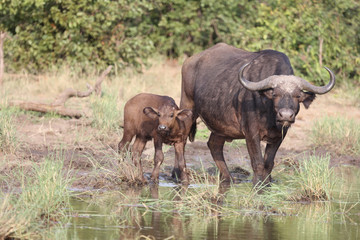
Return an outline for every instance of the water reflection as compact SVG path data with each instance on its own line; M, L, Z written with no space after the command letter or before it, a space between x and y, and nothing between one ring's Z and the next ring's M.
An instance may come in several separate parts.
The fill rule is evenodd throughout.
M157 239L269 239L360 239L360 213L360 207L357 203L359 199L360 186L358 176L359 170L341 169L338 174L346 176L339 187L348 190L347 202L322 202L305 205L301 204L288 205L294 210L285 216L281 215L262 214L248 216L242 215L231 217L213 214L203 216L199 214L186 215L180 213L182 209L162 209L154 199L162 199L167 198L175 202L187 197L186 192L199 186L191 186L187 187L174 185L154 185L141 189L128 189L121 192L102 194L91 199L73 199L72 204L77 214L72 217L72 221L67 230L68 239L147 239L143 236L150 236ZM230 187L224 185L215 190L220 197L215 202L221 206Z

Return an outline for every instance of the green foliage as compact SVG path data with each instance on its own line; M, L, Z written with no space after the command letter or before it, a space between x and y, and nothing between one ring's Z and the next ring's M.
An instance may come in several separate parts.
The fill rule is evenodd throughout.
M124 1L61 0L51 0L47 1L39 0L16 1L3 0L0 7L0 18L2 23L0 27L11 33L12 37L6 42L5 49L6 58L15 69L24 68L28 70L40 70L65 61L70 64L81 63L85 65L95 65L102 70L106 65L114 64L120 67L128 64L137 66L141 63L138 58L146 60L153 46L152 41L144 34L146 29L139 30L144 25L142 19L148 10L149 4L145 2L131 1ZM146 25L147 29L152 26Z
M332 117L326 116L316 122L315 123L312 129L311 136L312 143L316 146L325 146L341 154L360 155L360 123L352 119L348 119L341 117Z
M151 54L159 52L175 58L184 54L191 55L219 42L224 42L251 51L272 48L286 53L290 58L297 74L319 84L326 83L328 76L323 66L331 68L336 74L339 82L349 79L359 84L360 71L357 67L360 62L360 3L355 0L327 0L303 1L297 0L283 1L275 0L253 1L246 0L236 1L196 0L192 1L178 0L139 1L125 0L75 0L32 0L22 1L2 0L0 4L0 30L8 31L11 35L5 43L6 63L13 69L26 68L30 70L41 70L53 65L65 62L73 64L93 65L101 69L110 63L120 68L126 65L139 66Z

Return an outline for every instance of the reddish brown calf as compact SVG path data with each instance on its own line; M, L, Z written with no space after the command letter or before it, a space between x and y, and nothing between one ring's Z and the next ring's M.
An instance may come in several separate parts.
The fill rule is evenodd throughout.
M162 150L162 143L174 145L175 151L175 163L179 164L177 170L183 184L188 184L188 177L186 173L186 163L184 157L184 150L187 136L188 136L192 122L192 111L185 109L180 110L173 99L167 96L162 96L145 93L141 93L130 99L126 104L124 108L124 131L122 140L119 143L119 153L129 149L129 145L134 136L137 136L131 150L133 162L139 167L141 174L141 179L145 182L140 158L147 141L154 139L155 154L154 159L154 168L151 177L152 182L158 182L160 165L162 164L164 157Z

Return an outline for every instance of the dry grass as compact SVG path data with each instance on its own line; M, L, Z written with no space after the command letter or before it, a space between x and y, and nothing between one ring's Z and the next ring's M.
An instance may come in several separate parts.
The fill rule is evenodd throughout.
M311 135L311 139L314 145L318 147L325 146L341 154L356 155L360 155L360 122L354 119L349 119L342 117L332 117L326 116L316 121L312 129Z
M141 180L140 176L143 174L133 163L131 159L131 153L129 152L123 154L119 154L114 150L110 152L108 151L103 153L101 158L95 158L92 156L88 156L88 160L92 166L92 170L87 177L92 181L89 185L94 185L97 189L104 188L118 188L121 184L125 183L131 186L142 185L144 184Z
M126 101L135 95L141 92L148 92L156 94L167 95L171 96L178 100L180 96L181 76L180 71L182 63L177 60L167 60L163 57L159 56L150 61L151 65L143 68L143 73L136 72L132 69L126 69L120 72L115 68L104 81L102 85L104 89L111 89L118 97L119 101ZM65 89L70 87L79 90L85 90L87 83L93 84L100 73L89 70L90 74L83 74L74 67L64 66L60 69L39 75L17 74L5 74L4 79L4 84L0 92L0 95L3 99L14 100L43 101L49 103ZM74 98L67 101L67 105L82 108L84 105L89 107L87 99L78 99Z

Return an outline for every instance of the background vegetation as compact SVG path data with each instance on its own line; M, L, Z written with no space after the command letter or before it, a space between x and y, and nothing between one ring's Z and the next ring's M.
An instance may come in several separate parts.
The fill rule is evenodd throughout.
M118 69L129 65L139 67L151 56L159 53L176 58L184 54L191 55L219 42L223 42L252 51L270 48L285 52L290 58L299 75L321 83L318 79L327 78L327 73L322 68L323 64L334 70L338 77L338 82L347 81L358 84L359 80L360 46L360 3L355 0L292 0L288 1L270 0L255 1L247 0L230 0L226 1L204 0L187 1L183 0L159 0L155 1L129 0L74 0L1 0L0 5L0 30L8 33L4 48L7 71L16 71L24 69L36 73L64 64L79 65L87 69L92 65L100 70L111 63Z

